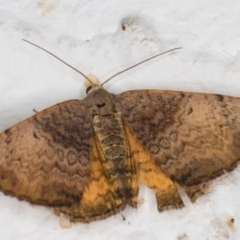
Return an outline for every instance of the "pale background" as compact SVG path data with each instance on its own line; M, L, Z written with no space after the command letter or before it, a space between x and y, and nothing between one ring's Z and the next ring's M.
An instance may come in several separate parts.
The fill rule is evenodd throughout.
M33 109L38 111L65 100L85 97L84 81L83 77L44 52L22 41L23 37L49 50L86 74L95 74L102 82L115 73L154 54L176 47L183 47L183 49L160 57L129 71L114 79L104 87L111 92L118 93L132 89L165 89L214 93L240 96L240 0L234 0L180 0L130 0L103 0L99 1L83 0L39 0L20 0L16 1L0 0L0 132L34 114ZM76 224L70 229L62 229L59 225L59 218L45 207L34 206L0 194L0 239L124 239L205 240L240 239L240 167L216 180L204 197L199 198L195 204L189 205L181 210L174 210L158 213L154 195L149 189L142 187L140 194L145 200L137 210L127 208L124 212L127 221L122 220L119 214L104 220L87 224ZM228 220L235 218L234 226L228 226ZM121 30L123 23L126 27L125 31Z

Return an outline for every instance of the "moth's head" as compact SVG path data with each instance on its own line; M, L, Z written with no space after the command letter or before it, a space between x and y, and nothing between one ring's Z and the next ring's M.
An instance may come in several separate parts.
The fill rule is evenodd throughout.
M87 76L88 79L85 79L86 95L87 93L87 95L93 91L100 89L102 89L102 85L101 87L99 80L96 76L90 74L90 75ZM91 81L91 82L89 81L90 79Z

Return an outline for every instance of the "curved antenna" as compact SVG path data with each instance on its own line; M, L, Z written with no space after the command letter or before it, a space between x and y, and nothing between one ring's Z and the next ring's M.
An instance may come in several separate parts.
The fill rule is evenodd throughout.
M167 51L160 53L154 56L140 62L136 64L121 71L115 74L102 83L101 86L102 86L116 76L133 68L143 63L159 56L167 53L173 51L180 49L182 49L182 47L178 47L178 48L171 49Z
M41 47L27 40L23 39L22 40L24 41L30 44L31 44L36 47L39 48L44 51L56 58L60 61L64 63L66 65L82 75L84 77L91 83L94 85L95 85L87 76L78 70L67 63L52 53Z

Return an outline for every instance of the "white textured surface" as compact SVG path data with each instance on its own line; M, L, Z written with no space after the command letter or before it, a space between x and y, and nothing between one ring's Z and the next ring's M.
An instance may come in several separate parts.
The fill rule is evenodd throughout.
M68 1L49 0L31 1L23 0L13 1L1 0L0 13L0 131L34 114L32 109L40 110L67 99L84 98L85 90L82 77L49 55L21 40L25 38L49 50L86 74L95 74L102 81L120 70L156 53L176 47L184 48L172 54L167 54L127 72L111 81L106 87L110 92L117 93L132 89L168 89L226 94L240 96L240 27L239 0L204 0L200 1L194 0L155 0L109 1L74 0ZM124 239L205 240L240 239L240 167L231 173L217 179L204 197L199 198L197 202L180 210L174 210L161 213L157 212L156 203L153 193L147 188L141 188L140 196L146 200L137 210L126 209L125 214L127 220L123 221L119 214L108 219L88 224L76 224L70 229L61 229L58 223L58 218L46 208L32 205L0 194L0 239ZM234 228L228 228L227 221L231 218L235 219ZM122 24L126 25L126 30L122 31Z

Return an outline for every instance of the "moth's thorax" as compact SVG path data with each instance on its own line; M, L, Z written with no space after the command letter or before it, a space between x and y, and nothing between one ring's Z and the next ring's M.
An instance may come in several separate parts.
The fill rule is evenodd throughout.
M87 99L86 103L87 103L89 109L92 115L109 115L115 112L115 107L112 94L109 93L100 86L93 86L94 88L88 95L86 99Z

